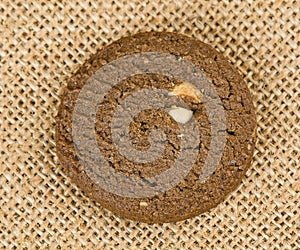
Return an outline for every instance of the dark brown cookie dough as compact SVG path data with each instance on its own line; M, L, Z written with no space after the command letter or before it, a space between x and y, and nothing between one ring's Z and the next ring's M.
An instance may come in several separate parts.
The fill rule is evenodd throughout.
M172 33L147 32L120 39L101 49L86 62L79 69L71 78L64 92L57 116L56 139L57 153L63 166L69 175L78 186L84 190L86 194L97 201L102 205L120 216L134 220L152 223L177 221L192 217L209 210L224 200L226 196L236 188L250 165L256 139L255 132L256 124L253 104L249 90L237 70L233 68L226 58L208 45L186 36ZM140 113L132 121L130 127L130 136L132 144L139 150L146 151L149 147L149 134L154 127L163 130L166 135L167 143L161 158L149 163L134 163L119 153L112 141L110 126L111 119L119 103L135 92L144 88L165 89L181 97L192 111L197 122L201 139L198 146L199 152L196 161L188 175L175 187L165 192L149 198L126 198L106 191L87 175L84 167L80 162L74 146L72 135L72 115L80 91L90 77L94 75L96 71L108 63L124 56L141 52L155 52L168 53L191 62L198 67L214 86L222 102L226 116L226 145L220 162L216 170L210 178L202 184L198 178L208 153L211 139L211 125L208 120L208 115L204 104L191 84L158 74L147 74L135 75L119 82L108 92L97 112L95 126L95 135L101 153L111 167L123 174L145 178L159 174L168 169L173 164L180 149L181 139L178 124L171 116L160 110L146 110Z

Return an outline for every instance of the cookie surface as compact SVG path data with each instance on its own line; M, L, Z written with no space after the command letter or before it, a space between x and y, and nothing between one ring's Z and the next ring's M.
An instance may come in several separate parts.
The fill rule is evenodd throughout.
M149 32L119 39L101 49L79 68L70 80L64 92L57 116L56 137L57 153L66 172L87 195L118 215L129 219L151 223L179 221L198 215L214 207L225 199L239 184L250 164L256 139L255 132L256 125L254 109L250 93L241 76L221 54L208 45L186 36L173 33ZM83 109L77 108L82 93L87 84L93 84L93 81L101 81L100 76L106 77L105 84L95 84L100 89L93 91L106 94L97 96L101 100L94 114L94 140L104 163L117 173L145 182L165 173L173 166L182 154L181 166L190 165L189 171L181 177L180 171L165 179L165 183L177 178L178 182L160 192L159 182L153 181L148 185L156 192L148 195L134 190L129 195L126 184L118 181L114 190L109 187L113 185L110 176L102 182L102 161L92 167L85 165L88 161L83 161L78 144L84 141L85 120L81 125L74 126L74 119L89 119L88 114L92 114L88 106L91 100L81 103ZM135 112L128 127L130 141L123 151L116 145L116 140L122 141L124 119L121 114L126 113L126 105L120 105L136 93L146 89L151 95L136 103L136 111L141 103L159 99L159 95L164 95L168 101L164 110L159 106ZM116 66L117 60L126 60L133 55L139 55L144 52L149 58L157 63L159 69L155 71L144 69L144 73L130 74L125 78L116 76L117 81L109 88L104 87L121 70L134 73L140 66L138 58L125 65L126 70ZM220 109L225 115L224 128L216 130L224 140L222 151L214 169L207 171L205 165L212 149L215 133L212 125L220 123L218 114L211 114ZM146 155L151 147L151 132L159 128L165 136L160 137L156 134L156 139L164 142L163 150L159 150L159 157L153 157L145 161L138 160L140 155ZM185 80L181 75L198 75L182 69L181 62L188 62L201 72L200 80L204 87L203 89ZM218 98L204 99L211 94L205 89L208 83L212 86ZM171 68L166 67L166 59L160 55L170 55L169 59L177 61L179 66L168 64ZM182 133L182 127L192 123L196 124L191 132ZM184 141L191 141L196 139L197 143L187 147ZM208 100L220 100L209 108ZM131 149L131 158L124 153L127 147ZM209 174L204 179L199 178L204 172ZM117 124L115 130L111 130L112 124ZM75 140L76 131L81 135ZM109 66L110 71L102 71ZM137 98L131 98L133 103ZM181 106L182 101L187 105ZM166 92L157 92L162 89ZM105 183L106 188L100 183Z

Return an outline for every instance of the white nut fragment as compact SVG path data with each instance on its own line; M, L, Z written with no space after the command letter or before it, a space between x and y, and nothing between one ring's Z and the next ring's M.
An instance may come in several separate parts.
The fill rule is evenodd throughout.
M177 122L183 124L187 123L192 117L193 115L193 111L180 107L174 107L167 113Z
M148 203L146 202L140 202L140 204L139 205L144 207L148 206Z
M200 102L201 102L201 94L199 90L192 84L188 82L183 82L182 84L175 86L172 92L169 92L169 95L172 96L188 96L194 99L195 101Z

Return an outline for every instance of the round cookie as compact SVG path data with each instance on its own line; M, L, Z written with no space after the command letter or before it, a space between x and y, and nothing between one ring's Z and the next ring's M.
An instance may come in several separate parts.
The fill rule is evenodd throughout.
M64 91L56 120L56 148L60 160L67 173L86 194L117 215L134 220L152 223L179 221L198 215L214 207L225 199L239 184L250 164L253 153L256 137L255 133L256 125L254 109L250 92L237 70L233 68L227 59L209 45L183 35L164 32L146 32L120 39L102 48L79 68L77 72L73 75ZM89 148L92 144L84 144L85 124L92 124L93 137L85 142L97 142L97 154L102 155L97 164L88 165L89 160L82 160L81 147ZM135 94L146 89L151 95L137 101L133 115L128 127L130 141L124 144L122 127L126 122L122 114L127 113L124 103L131 98L132 103L136 101ZM117 181L112 178L115 172L131 181L145 183L151 192L143 192L143 188L129 192L131 186L122 181ZM145 161L138 159L151 149L151 143L153 138L164 143L163 150L159 150L158 157L151 157ZM224 146L219 149L220 158L214 162L216 166L207 168L207 162L214 149L214 141L222 142L224 138ZM94 97L83 99L83 93L89 83L91 87L87 90L98 94ZM152 107L137 112L144 102L150 105L152 99ZM96 99L100 103L94 111L90 108L90 104ZM168 175L168 170L178 163L180 168ZM199 86L184 79L195 79L200 78ZM113 171L104 178L105 165ZM153 64L157 63L155 71L147 63L148 58ZM153 136L152 132L158 128L164 133ZM167 101L162 105L157 101L162 95ZM118 140L126 146L122 149L115 144ZM155 176L165 176L161 184ZM182 128L189 125L190 129L182 133ZM115 66L122 61L124 68ZM114 84L110 83L111 79L118 79ZM185 70L185 65L188 70L191 64L192 71ZM88 122L91 116L94 123ZM186 166L188 171L184 172Z

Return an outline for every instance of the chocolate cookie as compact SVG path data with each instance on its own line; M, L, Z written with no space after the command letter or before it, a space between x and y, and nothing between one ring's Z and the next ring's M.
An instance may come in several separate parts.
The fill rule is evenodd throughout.
M180 34L161 32L147 32L123 38L104 47L83 64L71 78L64 92L57 116L56 139L57 153L66 172L87 195L118 215L129 219L151 223L178 221L192 217L209 210L224 200L226 196L236 188L250 165L256 138L255 132L256 124L254 109L250 93L241 76L221 54L207 44Z

